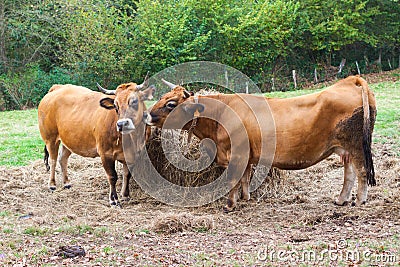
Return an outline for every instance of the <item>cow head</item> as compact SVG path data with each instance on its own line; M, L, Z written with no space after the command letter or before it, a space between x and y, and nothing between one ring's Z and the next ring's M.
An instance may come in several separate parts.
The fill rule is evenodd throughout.
M100 100L100 106L107 109L115 109L118 115L118 120L116 124L117 130L122 133L131 133L143 120L146 124L150 119L143 101L152 99L155 90L155 86L148 87L147 75L145 80L142 84L138 85L135 83L127 83L119 85L116 90L107 90L98 85L99 89L104 93L110 95L115 95L115 98L106 97Z
M168 115L178 107L181 112L177 112L177 109L174 113L174 116L193 116L194 111L204 109L203 105L199 104L191 103L183 103L190 98L193 94L181 86L173 84L163 79L161 81L172 89L171 91L163 95L159 101L152 107L150 112L151 118L150 122L148 124L153 126L162 127ZM180 120L180 118L176 118L176 120ZM185 118L181 118L182 120Z

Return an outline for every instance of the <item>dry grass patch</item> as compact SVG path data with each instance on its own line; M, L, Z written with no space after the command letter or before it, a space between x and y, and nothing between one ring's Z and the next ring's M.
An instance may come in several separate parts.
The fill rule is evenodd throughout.
M164 233L168 234L186 231L206 232L214 228L214 221L212 216L195 216L189 213L183 212L185 213L170 213L162 215L156 218L153 223L152 230L158 233Z

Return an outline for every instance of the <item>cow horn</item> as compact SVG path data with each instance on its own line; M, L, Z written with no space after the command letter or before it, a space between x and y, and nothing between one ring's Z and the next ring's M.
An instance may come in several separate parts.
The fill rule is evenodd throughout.
M149 77L149 73L148 71L145 77L144 82L141 84L136 86L137 89L140 90L144 88L147 88L149 83L149 79L148 75Z
M161 79L163 83L169 87L171 88L169 89L174 89L177 85L174 84L167 81L163 79Z
M116 94L116 90L108 90L104 88L97 83L96 83L99 90L103 93L109 95L114 95Z
M189 91L185 90L182 92L184 93L184 97L185 99L190 97L192 95Z

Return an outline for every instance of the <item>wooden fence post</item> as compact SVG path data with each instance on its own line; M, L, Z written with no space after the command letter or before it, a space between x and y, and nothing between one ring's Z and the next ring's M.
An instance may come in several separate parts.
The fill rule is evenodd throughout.
M274 77L271 78L272 84L272 91L276 91L275 90Z
M357 70L359 75L361 75L359 67L357 60L355 63L356 63Z
M294 83L294 87L297 88L296 73L296 71L294 70L292 70L293 77Z
M318 83L317 69L315 67L314 72L314 82L317 83Z
M229 88L229 84L228 73L226 69L225 71L225 84L226 82L225 88Z
M339 75L342 71L344 66L345 66L346 60L344 57L341 61L340 66L339 64L339 69L338 73Z

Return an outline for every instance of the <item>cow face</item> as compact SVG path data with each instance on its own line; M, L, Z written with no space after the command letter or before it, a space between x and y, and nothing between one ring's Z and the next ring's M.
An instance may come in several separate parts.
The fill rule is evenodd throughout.
M169 129L182 129L187 126L190 126L186 124L196 117L196 118L204 111L205 107L203 104L199 103L193 103L189 97L189 100L184 102L176 107L172 112L171 110L170 116L164 120L163 124L162 124L164 128Z
M143 122L147 123L147 121L151 119L146 110L145 106L144 101L152 99L155 89L153 85L144 90L140 91L139 89L143 87L142 85L138 85L135 83L126 83L118 86L116 90L108 90L103 92L110 94L115 94L115 99L107 97L100 100L100 104L103 108L110 109L115 109L118 115L118 120L116 124L117 130L123 134L132 132L139 124Z
M158 102L154 104L150 111L151 120L148 124L152 126L162 127L167 117L175 108L179 106L184 102L189 99L189 97L194 94L188 92L184 87L174 85L164 80L162 81L169 86L172 90L168 93L164 94Z

